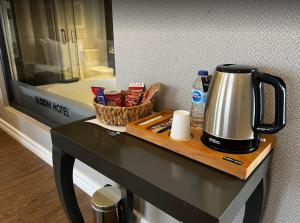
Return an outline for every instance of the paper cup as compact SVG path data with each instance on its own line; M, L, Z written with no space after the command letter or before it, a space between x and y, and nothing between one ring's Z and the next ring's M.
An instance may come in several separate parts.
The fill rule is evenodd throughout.
M171 130L170 138L174 140L183 141L190 140L191 138L190 118L190 112L182 110L178 110L173 113L173 118Z

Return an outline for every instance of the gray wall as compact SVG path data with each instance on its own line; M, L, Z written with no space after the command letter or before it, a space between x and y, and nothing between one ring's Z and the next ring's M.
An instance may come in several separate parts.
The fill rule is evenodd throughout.
M236 63L247 64L256 66L262 71L277 75L284 79L288 88L287 114L288 118L287 126L279 133L272 166L270 193L264 218L263 223L300 222L300 136L300 116L300 96L300 1L243 1L239 0L233 1L195 1L156 0L151 1L141 0L113 0L117 82L120 87L127 88L129 81L144 81L149 84L158 81L164 84L164 89L157 103L157 109L167 108L190 109L191 86L198 69L205 68L213 72L216 65L223 63ZM174 220L150 208L151 215L146 213L146 218L154 222L173 222ZM271 120L273 108L271 92L267 93L266 113L267 119Z

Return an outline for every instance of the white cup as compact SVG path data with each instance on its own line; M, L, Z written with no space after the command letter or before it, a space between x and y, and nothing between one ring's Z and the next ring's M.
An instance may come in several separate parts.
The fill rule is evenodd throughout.
M190 112L182 110L176 110L173 114L173 118L171 130L170 138L174 140L183 141L190 140L191 138L190 118Z

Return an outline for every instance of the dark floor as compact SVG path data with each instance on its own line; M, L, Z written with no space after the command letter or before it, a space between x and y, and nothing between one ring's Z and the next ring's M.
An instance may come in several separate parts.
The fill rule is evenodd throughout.
M45 162L31 152L3 131L0 128L0 222L3 223L13 222L32 223L36 222L40 223L45 222L53 223L60 222L58 223L68 222L59 201L55 186L54 178L52 168ZM84 217L86 222L93 222L92 216L92 212L90 208L90 197L78 188L76 189L77 198Z

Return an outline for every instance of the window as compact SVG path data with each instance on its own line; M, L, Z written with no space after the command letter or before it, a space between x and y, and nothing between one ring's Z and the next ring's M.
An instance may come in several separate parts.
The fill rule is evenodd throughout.
M0 0L1 6L1 47L2 54L6 55L5 66L5 72L7 83L7 87L10 91L11 95L10 101L12 106L16 107L28 114L51 126L68 123L95 114L92 105L93 96L90 86L101 86L112 90L116 88L115 77L114 49L111 0Z

